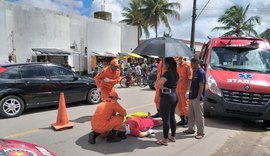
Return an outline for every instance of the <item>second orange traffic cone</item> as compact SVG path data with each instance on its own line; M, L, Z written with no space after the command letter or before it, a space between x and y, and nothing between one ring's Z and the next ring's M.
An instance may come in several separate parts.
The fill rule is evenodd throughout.
M63 92L60 92L59 104L58 109L57 119L56 123L52 124L53 129L57 130L68 129L66 128L71 128L73 127L73 123L71 122L69 122L66 109L66 106L64 94Z

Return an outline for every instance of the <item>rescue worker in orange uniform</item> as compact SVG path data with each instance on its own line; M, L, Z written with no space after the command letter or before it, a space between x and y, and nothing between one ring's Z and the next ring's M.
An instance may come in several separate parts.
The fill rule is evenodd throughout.
M188 117L187 119L188 113L188 98L187 100L186 95L190 87L192 76L192 69L190 64L183 60L183 57L177 57L175 59L178 64L177 66L177 70L179 77L179 78L176 91L177 91L179 101L178 99L178 102L177 107L180 114L181 121L180 121L176 124L179 126L187 127L188 123Z
M95 76L95 80L97 87L101 94L101 99L104 100L106 99L111 91L115 91L114 88L115 84L116 84L119 82L120 78L120 70L118 69L119 65L117 60L115 59L114 59L110 62L110 66L103 69L100 73Z
M95 144L96 137L100 135L101 134L106 135L108 132L107 138L107 142L117 142L121 141L121 138L117 136L117 131L120 131L122 128L122 124L124 120L124 116L126 116L126 110L122 107L120 105L116 100L120 99L118 95L115 91L113 91L109 94L109 98L108 98L103 102L99 104L92 118L91 122L92 130L93 130L89 135L89 143L94 144Z
M160 60L158 64L157 75L157 77L155 83L155 89L156 89L154 101L156 105L157 113L153 115L152 114L152 118L156 118L161 117L160 114L160 90L158 82L159 82L160 76L166 72L166 68L162 65L162 60Z

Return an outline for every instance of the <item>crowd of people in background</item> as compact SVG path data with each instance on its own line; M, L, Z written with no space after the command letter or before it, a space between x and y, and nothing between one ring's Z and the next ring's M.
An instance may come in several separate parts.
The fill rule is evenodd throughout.
M118 62L119 66L120 74L121 77L126 76L127 80L135 79L137 77L141 76L143 79L143 85L147 85L148 83L148 77L151 71L156 70L157 70L157 66L159 61L159 59L154 59L150 58L152 59L145 59L129 60L119 59ZM94 76L100 73L105 66L104 64L103 66L103 62L98 62L94 70Z

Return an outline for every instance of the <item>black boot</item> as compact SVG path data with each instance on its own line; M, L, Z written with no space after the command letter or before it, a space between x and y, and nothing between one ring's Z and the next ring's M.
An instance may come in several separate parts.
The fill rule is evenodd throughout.
M181 115L181 117L180 115L181 121L180 120L177 124L177 126L183 126L185 123L185 116Z
M108 143L119 142L121 141L121 138L116 135L116 131L114 129L110 131L107 137L107 141Z
M187 128L188 126L188 117L186 116L184 116L185 121L183 125L184 128Z
M127 138L126 135L126 131L119 131L118 133L117 131L117 136L122 139L126 139Z
M157 118L161 117L160 114L159 108L158 110L157 108L157 113L156 114L151 116L153 118Z
M96 137L97 137L101 134L99 133L97 133L93 131L89 133L89 137L88 142L91 144L95 144L96 142L95 143Z

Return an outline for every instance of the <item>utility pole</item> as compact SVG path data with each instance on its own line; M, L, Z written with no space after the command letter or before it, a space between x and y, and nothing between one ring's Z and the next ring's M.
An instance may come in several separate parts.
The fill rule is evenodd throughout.
M195 29L196 15L196 0L193 0L193 8L192 21L191 36L190 44L190 48L193 52L194 50L194 43L195 33Z
M16 56L15 52L16 50L14 40L14 35L15 37L14 32L12 29L11 33L10 37L11 35L11 45L12 47L11 52L11 56L13 61L16 62Z

